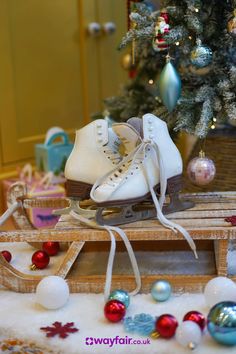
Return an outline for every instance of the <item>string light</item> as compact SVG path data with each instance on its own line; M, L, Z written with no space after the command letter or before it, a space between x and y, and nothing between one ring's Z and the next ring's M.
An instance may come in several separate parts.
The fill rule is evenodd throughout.
M178 40L175 44L177 45L175 46L179 46L180 44L180 42Z
M155 80L151 79L147 82L151 85L155 82L153 81Z
M191 40L192 38L192 36L187 37Z
M195 8L195 12L197 12L198 14L199 10L200 9Z
M215 118L213 118L213 122L216 122L218 120Z
M211 129L215 129L215 125L213 123L211 126Z

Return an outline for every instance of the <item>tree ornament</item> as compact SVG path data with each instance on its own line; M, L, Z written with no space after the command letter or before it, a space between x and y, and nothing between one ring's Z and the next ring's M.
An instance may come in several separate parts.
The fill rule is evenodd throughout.
M126 331L132 333L136 333L140 335L150 335L155 329L155 323L156 321L154 317L148 314L143 313L135 315L132 319L132 317L126 317L124 320L124 327Z
M132 61L132 57L130 53L127 53L123 55L121 59L121 65L124 70L130 70L135 67L133 66Z
M202 45L202 43L200 39L197 39L196 44L197 44L193 49L190 54L190 60L192 64L198 68L202 68L208 66L212 61L212 51L208 46L204 45Z
M171 294L172 289L170 284L168 281L164 280L156 280L152 285L151 290L151 294L154 300L159 301L164 301L168 300Z
M183 321L178 327L176 331L176 339L179 344L192 350L196 348L200 343L202 338L202 335L201 330L197 323L195 323L192 321Z
M169 16L165 9L163 10L157 20L157 22L155 28L155 36L153 39L152 45L153 49L157 52L163 51L168 49L168 45L164 38L164 35L168 34L170 29L169 22Z
M236 302L229 301L225 301L217 304L211 309L208 315L207 320L207 327L210 334L214 340L222 344L227 346L231 346L236 345Z
M167 55L166 60L166 64L163 69L160 75L160 77L158 83L158 87L159 95L164 105L165 105L169 112L173 111L181 94L181 81L180 77L178 73L170 61L171 59L169 55Z
M1 253L2 255L8 263L10 263L12 258L12 256L10 252L6 250L5 250L1 251Z
M228 31L228 33L234 37L236 37L236 8L233 13L233 17L229 20L227 27Z
M121 302L125 305L126 309L127 309L130 303L130 297L128 293L128 292L125 291L121 289L119 289L112 291L112 292L109 297L109 300L113 300L113 299L117 300Z
M31 270L42 269L46 268L48 265L50 261L50 258L46 251L38 250L40 251L36 251L32 256L32 265L30 267Z
M205 327L206 323L206 322L205 318L203 314L197 311L191 311L187 313L186 313L183 319L183 321L192 321L199 325L200 329L203 331Z
M47 241L49 242L43 242L43 246L42 247L43 251L45 251L49 256L53 256L57 255L60 250L60 246L59 242Z
M166 338L170 338L174 336L175 334L178 323L176 319L173 315L169 314L163 314L157 319L156 324L156 330L160 335L161 337Z
M107 319L111 322L118 322L124 318L126 312L126 308L124 304L121 302L117 300L109 300L105 305L104 310L104 314Z
M203 152L202 149L199 153L199 157L194 158L188 163L187 170L187 174L192 183L196 185L201 186L209 184L214 178L216 173L216 169L213 161L205 156L204 150Z
M64 306L67 302L69 298L69 288L67 282L62 278L58 276L47 276L41 280L37 286L36 291L36 302L38 303L45 308L51 310L58 309Z
M217 303L224 301L232 301L236 302L236 284L230 279L226 277L216 277L212 279L206 284L204 291L205 300L207 305L210 307L214 306Z
M71 333L74 333L79 331L80 330L75 327L74 326L74 322L69 322L64 325L63 326L61 322L57 322L57 321L53 323L52 326L42 327L40 329L46 332L46 337L53 337L57 335L61 338L64 339Z

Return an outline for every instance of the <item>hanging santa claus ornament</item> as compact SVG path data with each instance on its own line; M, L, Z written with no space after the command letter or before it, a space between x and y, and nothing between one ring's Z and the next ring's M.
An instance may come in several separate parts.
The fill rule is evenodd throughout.
M163 51L168 49L168 45L164 38L165 35L169 33L170 29L169 22L169 14L165 11L167 10L163 10L160 14L160 17L158 17L157 22L155 28L155 37L152 44L154 50L158 52Z
M229 34L230 34L234 37L236 37L236 8L233 13L233 16L229 21L227 25L227 29Z

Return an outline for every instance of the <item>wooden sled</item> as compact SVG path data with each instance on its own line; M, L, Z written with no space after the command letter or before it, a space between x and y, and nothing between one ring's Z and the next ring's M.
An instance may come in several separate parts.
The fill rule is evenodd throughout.
M185 291L196 292L201 291L206 283L212 278L218 275L231 277L235 281L236 277L228 275L227 261L228 245L230 240L236 240L236 227L225 221L225 217L236 215L236 192L217 193L187 194L183 195L184 199L192 199L197 204L193 209L171 214L169 217L186 228L194 240L211 240L214 244L214 250L216 269L215 274L190 274L142 274L142 292L149 292L151 283L158 278L164 278L170 281L175 291ZM29 222L26 211L27 207L39 206L52 207L53 202L55 207L64 207L68 205L68 200L54 198L30 200L24 197L24 189L19 184L12 189L11 203L16 202L21 203L21 208L15 216L20 226L26 225L25 229L0 233L0 242L27 242L32 243L50 241L69 242L70 245L60 266L54 274L66 278L71 292L103 292L105 281L105 275L77 275L74 269L78 257L85 243L90 242L102 243L111 241L108 234L105 230L91 229L81 225L72 218L65 216L61 219L56 228L35 230ZM126 225L123 227L130 241L140 241L144 244L149 242L170 241L178 241L183 240L183 236L163 227L154 220L148 220ZM0 253L0 284L16 292L34 292L38 283L43 276L25 274L17 270L4 260ZM128 274L119 275L115 274L112 281L113 288L123 288L129 291L134 289L135 284L133 276ZM120 241L117 234L116 239Z

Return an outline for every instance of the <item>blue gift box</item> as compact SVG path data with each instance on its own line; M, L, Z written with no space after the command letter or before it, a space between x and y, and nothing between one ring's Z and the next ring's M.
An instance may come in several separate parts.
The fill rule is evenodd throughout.
M51 171L57 174L64 171L66 161L72 151L73 145L69 140L67 133L63 131L59 131L49 137L44 144L35 144L35 151L36 163L38 170L46 172ZM56 138L61 138L63 141L55 143Z

